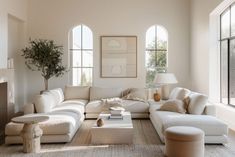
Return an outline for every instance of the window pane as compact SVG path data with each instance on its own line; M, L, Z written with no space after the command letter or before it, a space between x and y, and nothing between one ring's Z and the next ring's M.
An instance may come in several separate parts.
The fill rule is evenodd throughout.
M82 85L85 86L91 86L92 84L92 68L83 68L82 71L82 79L81 77Z
M235 39L231 40L230 41L230 87L229 85L230 89L230 104L235 105Z
M166 29L160 26L157 26L157 49L162 49L167 50L167 45L168 35L166 30L164 30Z
M156 66L156 62L155 57L156 59L155 55L155 51L146 51L146 68L149 69L154 70Z
M75 67L81 67L81 51L72 51L72 62L73 60L72 66Z
M81 49L81 25L78 26L73 29L73 45L72 49Z
M147 69L146 72L146 86L149 87L155 87L155 84L153 82L157 71L155 70L157 69Z
M221 42L221 99L222 103L228 104L228 44L227 40Z
M73 68L72 71L73 81L72 79L73 85L81 85L81 68Z
M235 6L234 4L231 8L231 35L234 36L235 36Z
M93 36L91 31L88 27L83 25L82 32L82 43L83 49L93 49Z
M155 49L156 36L155 27L155 26L153 26L149 28L146 33L146 49Z
M230 36L230 10L228 10L222 14L221 17L221 36L222 40L224 38L226 38Z
M93 67L93 51L83 51L83 67Z
M167 65L167 59L166 61L167 56L166 51L157 51L156 58L157 67L166 67Z

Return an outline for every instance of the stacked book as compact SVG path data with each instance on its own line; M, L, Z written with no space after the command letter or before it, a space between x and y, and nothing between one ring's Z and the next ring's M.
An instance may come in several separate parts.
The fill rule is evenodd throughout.
M122 107L110 107L110 113L111 113L109 118L112 119L123 119L123 112L126 110Z

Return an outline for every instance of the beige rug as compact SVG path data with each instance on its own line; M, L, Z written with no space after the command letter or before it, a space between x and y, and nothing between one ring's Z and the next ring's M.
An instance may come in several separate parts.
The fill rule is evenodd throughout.
M8 146L4 145L0 146L0 157L22 157L20 156L29 157L163 157L164 145L160 141L158 136L150 121L150 120L133 120L134 130L134 134L133 145L91 145L90 142L91 138L90 133L90 128L95 121L90 120L86 120L78 131L73 139L70 143L62 144L43 144L42 147L41 152L37 154L26 154L22 153L22 145L14 145ZM230 140L229 144L225 145L205 145L205 157L235 157L235 134L233 131L230 135Z

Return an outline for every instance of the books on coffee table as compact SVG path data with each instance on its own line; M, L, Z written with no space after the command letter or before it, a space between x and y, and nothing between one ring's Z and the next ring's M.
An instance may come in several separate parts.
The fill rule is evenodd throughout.
M110 107L110 113L113 115L119 115L121 114L126 110L122 107L117 107L119 106L115 107Z
M123 114L110 114L109 119L123 119Z

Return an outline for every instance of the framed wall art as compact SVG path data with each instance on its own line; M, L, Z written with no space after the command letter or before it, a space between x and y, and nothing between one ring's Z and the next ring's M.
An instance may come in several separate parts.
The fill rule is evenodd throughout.
M136 78L137 76L137 36L101 36L101 77L104 78Z

